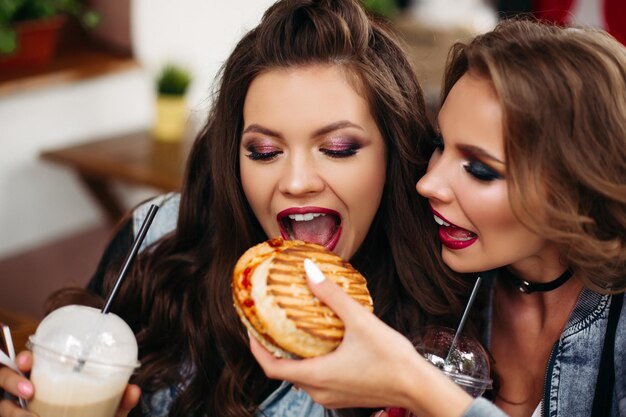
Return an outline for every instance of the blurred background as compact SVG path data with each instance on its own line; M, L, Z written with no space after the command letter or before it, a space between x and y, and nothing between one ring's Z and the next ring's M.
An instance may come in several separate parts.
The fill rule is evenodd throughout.
M67 285L85 286L121 214L152 195L178 189L188 145L207 113L214 76L238 39L257 23L272 0L82 0L59 0L55 11L48 0L7 0L0 2L0 319L19 327L20 320L40 320L43 300L53 291ZM404 39L431 107L436 108L442 69L448 48L454 41L491 29L498 18L531 12L563 24L580 23L612 28L616 36L626 21L622 0L545 0L541 1L421 0L363 0L368 8L390 19ZM154 138L161 89L156 82L166 64L175 64L188 74L190 82L182 95L185 109L184 132L176 137ZM27 54L26 45L33 42L35 50L42 49L51 41L28 39L33 13L44 10L45 20L59 27L56 47L42 58ZM30 1L32 5L18 17L10 14ZM63 15L60 24L53 16Z

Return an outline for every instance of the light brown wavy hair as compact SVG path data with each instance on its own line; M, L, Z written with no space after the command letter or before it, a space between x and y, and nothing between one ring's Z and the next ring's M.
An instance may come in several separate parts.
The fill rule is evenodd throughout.
M387 153L386 181L381 204L363 244L350 261L367 278L377 316L405 335L414 334L421 325L431 322L454 326L472 284L448 273L440 259L435 223L425 200L417 195L414 184L424 172L433 149L431 142L432 129L427 118L422 92L400 42L386 25L367 15L356 0L281 0L268 9L259 25L244 36L223 66L207 123L195 141L188 161L176 231L140 255L111 309L129 322L138 324L141 367L133 381L149 392L181 383L181 370L192 368L190 377L175 401L170 415L251 416L276 383L267 379L250 352L248 337L232 305L231 274L237 259L250 247L268 238L253 214L241 187L238 156L243 125L243 107L248 87L258 74L276 69L322 64L340 66L357 91L365 97L385 142ZM112 266L103 290L111 289L118 268ZM370 415L370 410L341 410L341 414Z
M529 229L558 245L564 262L593 289L605 292L623 292L626 287L626 47L600 29L586 28L564 28L533 21L512 21L501 22L494 31L477 37L469 44L456 44L450 52L442 95L444 99L459 78L468 72L492 81L502 108L508 191L514 213Z

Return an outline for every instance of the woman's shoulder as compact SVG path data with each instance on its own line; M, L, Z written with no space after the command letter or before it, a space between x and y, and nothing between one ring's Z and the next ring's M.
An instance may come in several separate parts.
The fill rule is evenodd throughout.
M172 192L155 197L142 203L135 208L132 213L132 221L133 235L137 234L144 220L147 215L151 205L157 205L159 208L142 244L140 250L153 243L165 235L175 230L177 224L180 201L180 193Z

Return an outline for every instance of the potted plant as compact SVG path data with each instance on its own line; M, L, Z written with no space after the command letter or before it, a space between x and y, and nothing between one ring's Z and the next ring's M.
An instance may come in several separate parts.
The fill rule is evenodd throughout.
M372 13L386 18L390 18L397 14L399 10L399 4L398 0L361 0L362 3L366 10Z
M59 33L65 21L67 15L78 19L84 27L91 28L95 27L99 21L99 15L88 8L79 0L0 0L0 66L5 69L13 69L47 64L54 55Z
M169 63L164 66L157 77L156 86L157 93L156 106L156 117L153 132L155 139L165 142L173 142L181 140L184 136L187 119L187 110L185 100L185 96L192 79L190 72L186 69L175 64Z

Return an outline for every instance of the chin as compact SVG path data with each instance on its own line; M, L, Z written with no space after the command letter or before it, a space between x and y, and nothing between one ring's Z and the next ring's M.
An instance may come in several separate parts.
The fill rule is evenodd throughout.
M340 248L335 248L332 252L344 259L349 260L350 260L354 253L353 251L344 250Z
M442 251L442 260L449 268L458 273L473 273L485 270L478 265L469 263L465 261L453 252L452 254L445 247Z

